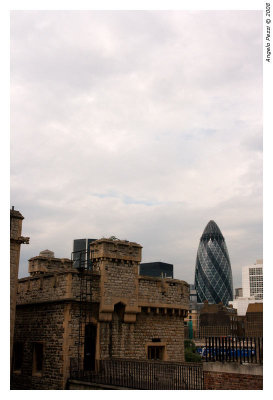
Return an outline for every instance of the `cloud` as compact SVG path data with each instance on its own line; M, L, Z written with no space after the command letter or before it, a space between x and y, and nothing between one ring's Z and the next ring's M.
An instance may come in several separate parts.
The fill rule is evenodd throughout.
M240 270L242 265L251 263L262 256L262 121L262 11L208 11L204 12L160 11L12 11L11 17L11 203L25 215L24 232L31 237L31 244L22 249L20 275L26 275L26 259L49 247L60 257L69 256L73 239L80 237L97 237L113 235L143 244L143 261L160 260L174 263L177 277L193 282L195 258L199 239L206 224L211 219L215 219L227 240L236 280L235 285L240 285Z

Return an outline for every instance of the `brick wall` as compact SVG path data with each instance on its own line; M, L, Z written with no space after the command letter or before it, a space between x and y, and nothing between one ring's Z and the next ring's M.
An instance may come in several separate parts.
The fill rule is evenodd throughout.
M220 363L217 362L213 363L203 363L204 389L207 390L263 390L263 371L261 365L251 364L246 364L242 365L237 363Z
M216 325L212 326L200 326L199 329L199 333L200 337L204 338L207 337L218 337L229 336L231 332L230 326L227 326Z
M263 312L248 312L246 313L245 322L245 335L249 337L262 337L263 335Z

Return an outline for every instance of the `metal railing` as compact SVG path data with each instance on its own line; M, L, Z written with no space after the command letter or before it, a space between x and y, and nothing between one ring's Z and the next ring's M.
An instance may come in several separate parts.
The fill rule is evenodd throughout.
M71 367L70 378L87 382L129 388L144 390L199 390L203 389L203 372L201 364L189 363L159 362L161 361L143 361L119 359L99 360L97 367L97 371L86 371L73 368L73 359L71 359Z
M208 361L236 362L245 363L256 363L263 364L263 338L255 338L249 337L244 338L236 337L207 337L205 346L202 350L202 358Z

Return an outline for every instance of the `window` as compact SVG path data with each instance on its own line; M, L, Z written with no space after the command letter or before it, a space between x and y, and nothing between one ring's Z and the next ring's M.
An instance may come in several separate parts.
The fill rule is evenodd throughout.
M148 346L148 359L151 360L163 360L164 346Z
M33 375L37 375L40 376L42 375L43 359L43 343L34 343L33 346L33 367L32 371Z
M19 342L15 342L13 348L13 371L16 372L21 372L23 359L23 343Z

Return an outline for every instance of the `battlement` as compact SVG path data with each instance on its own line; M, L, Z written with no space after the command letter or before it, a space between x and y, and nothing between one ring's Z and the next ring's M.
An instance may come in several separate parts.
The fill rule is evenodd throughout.
M103 238L90 243L90 258L92 262L92 269L83 271L73 268L73 262L66 258L56 258L51 250L43 250L39 256L33 257L29 260L29 269L30 277L19 280L17 303L22 305L27 303L51 301L61 301L69 299L77 302L80 298L80 291L82 286L81 279L87 279L90 283L88 297L91 302L99 303L99 321L111 321L116 304L122 303L125 308L125 322L135 322L137 314L141 313L141 310L153 310L157 313L165 313L170 312L174 315L185 316L189 307L189 285L184 281L175 279L144 276L140 276L138 272L141 255L142 246L134 242L107 239Z
M115 240L102 238L93 242L90 244L91 256L90 258L94 260L102 259L106 259L121 260L135 262L139 263L141 260L141 252L142 246L136 243L123 240Z
M29 259L29 264L28 271L31 276L38 274L41 274L49 272L63 272L71 270L73 268L73 264L71 260L67 258L55 258L54 253L48 250L40 252L40 255Z
M138 305L142 307L163 308L168 308L179 310L179 309L188 310L189 308L189 285L187 282L175 279L165 278L159 278L143 276L138 276Z

